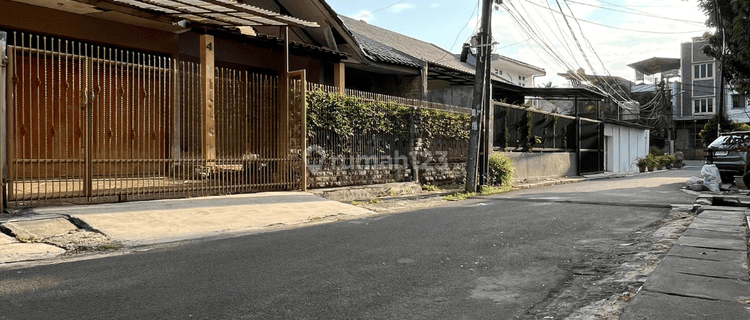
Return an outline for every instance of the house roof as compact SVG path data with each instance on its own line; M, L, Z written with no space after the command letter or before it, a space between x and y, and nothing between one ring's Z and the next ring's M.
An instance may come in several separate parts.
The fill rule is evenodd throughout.
M175 19L183 19L198 23L222 26L287 26L310 27L320 27L316 22L307 21L231 0L109 0L109 1L128 5L133 7L157 12Z
M494 54L493 53L492 58L493 61L498 60L505 60L518 65L521 66L534 70L538 72L542 75L546 75L546 70L542 68L511 58L503 55L498 54Z
M352 33L359 44L367 56L369 58L374 61L389 63L411 67L420 68L421 66L418 61L418 60L394 48L377 41L371 39L353 30Z
M415 67L412 63L417 63L417 67L426 62L429 72L430 79L437 79L460 85L472 85L474 82L475 66L462 62L452 53L436 45L372 25L362 21L343 16L339 16L345 25L354 35L362 48L373 61L391 63L404 66ZM517 91L520 87L505 79L492 75L493 85L499 85L508 90Z
M375 26L369 24L363 21L356 20L345 16L340 16L346 27L353 32L359 41L360 37L368 39L384 46L392 48L392 51L368 51L367 45L360 43L369 54L376 57L381 61L398 60L402 60L401 54L405 54L420 60L456 70L474 74L474 69L471 65L458 61L452 53L433 44Z

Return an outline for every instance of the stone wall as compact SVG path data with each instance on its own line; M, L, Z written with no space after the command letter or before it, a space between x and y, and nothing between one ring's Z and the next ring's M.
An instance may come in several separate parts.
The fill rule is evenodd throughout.
M329 166L308 169L308 188L321 188L377 184L396 182L404 182L413 180L411 166L397 165L384 166L372 165L369 165L356 168L346 168L346 169ZM464 183L466 172L466 162L458 163L431 163L418 169L419 181L422 184L428 184L441 186L448 185L459 185Z
M466 162L461 162L459 163L435 164L428 165L428 166L419 170L420 184L429 184L438 186L453 185L459 185L464 184L466 175Z
M401 165L363 165L356 168L342 168L331 166L325 166L318 168L308 168L308 187L313 188L336 187L359 185L380 184L392 182L403 182L411 180L412 172L407 166Z

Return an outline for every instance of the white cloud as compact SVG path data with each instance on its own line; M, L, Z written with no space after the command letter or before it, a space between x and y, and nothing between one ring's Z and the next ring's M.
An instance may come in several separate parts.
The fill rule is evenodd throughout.
M364 21L368 23L370 23L375 20L373 16L371 11L367 10L362 10L357 13L351 16L353 18L352 19Z
M414 5L406 3L399 3L390 7L390 11L397 14L400 13L405 10L410 9L415 7Z

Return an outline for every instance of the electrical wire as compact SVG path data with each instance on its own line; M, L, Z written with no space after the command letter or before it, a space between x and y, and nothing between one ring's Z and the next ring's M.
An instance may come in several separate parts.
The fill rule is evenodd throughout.
M460 30L455 38L453 43L451 47L441 58L434 62L438 62L443 61L444 58L452 51L456 44L458 39L465 28L470 24L471 20L475 15L478 9L480 4L480 0L478 0L476 5L469 18L467 22L461 30ZM472 31L472 37L475 32L476 31Z
M612 11L625 13L647 17L674 21L692 24L704 25L706 22L671 18L666 17L657 15L643 11L633 9L629 9L630 11L621 10L590 4L585 3L572 0L566 0L566 2L573 3L586 6ZM613 4L615 6L619 6L614 4Z
M647 30L639 30L623 28L611 26L583 19L578 19L583 22L600 26L613 29L625 31L645 33L656 34L688 34L692 33L692 34L704 32L705 30L684 31L678 32L663 32ZM521 0L542 8L547 9L551 11L562 15L567 16L561 12L556 11L553 9L549 9L535 3L531 2L527 0Z

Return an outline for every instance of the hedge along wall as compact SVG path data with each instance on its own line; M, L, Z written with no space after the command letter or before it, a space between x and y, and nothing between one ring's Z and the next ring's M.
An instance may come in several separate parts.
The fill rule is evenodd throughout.
M451 106L444 106L415 100L379 95L347 89L346 95L335 93L336 88L308 83L307 106L308 182L310 188L413 181L416 166L420 182L438 184L452 183L465 177L465 166L468 143L469 110ZM449 110L435 110L434 106Z

